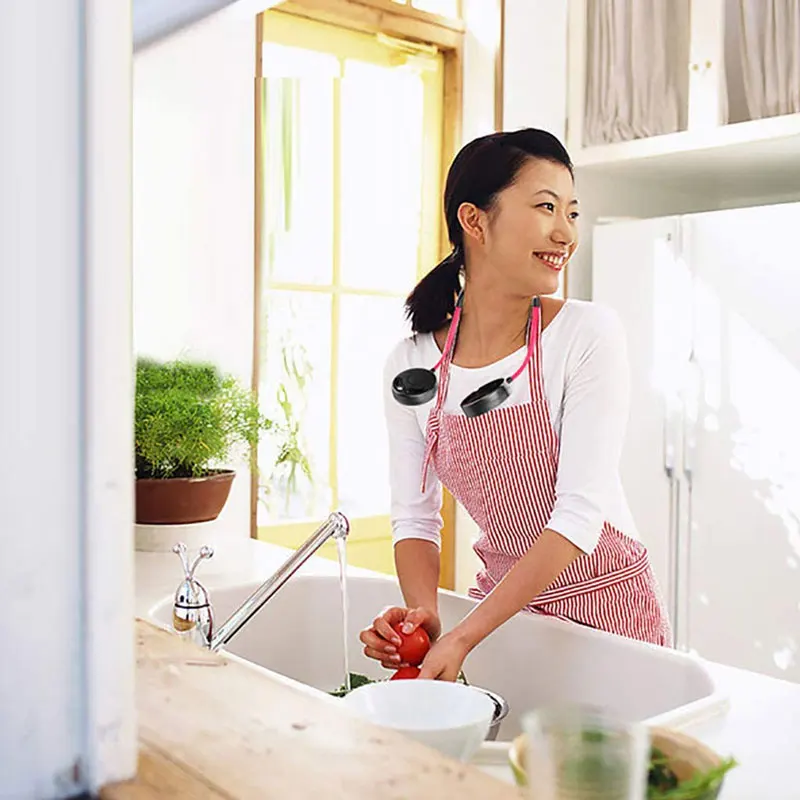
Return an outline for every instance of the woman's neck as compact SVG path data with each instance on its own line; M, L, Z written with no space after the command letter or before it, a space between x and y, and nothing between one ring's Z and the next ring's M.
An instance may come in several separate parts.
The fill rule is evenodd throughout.
M474 367L485 366L506 357L524 345L530 308L530 298L505 294L492 286L476 286L468 280L465 287L462 316L459 328L454 360L457 366Z

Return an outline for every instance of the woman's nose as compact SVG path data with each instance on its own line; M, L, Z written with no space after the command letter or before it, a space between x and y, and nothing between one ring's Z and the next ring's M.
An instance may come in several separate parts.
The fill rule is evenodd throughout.
M576 234L573 227L567 219L559 217L556 221L551 232L551 237L554 242L562 246L569 246L574 243Z

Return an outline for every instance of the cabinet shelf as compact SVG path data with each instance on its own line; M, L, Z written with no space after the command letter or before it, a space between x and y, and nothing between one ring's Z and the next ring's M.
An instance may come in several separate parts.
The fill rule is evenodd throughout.
M737 123L696 131L686 131L623 142L582 148L572 154L579 174L623 175L632 179L655 180L670 188L679 188L689 181L693 187L700 181L717 188L747 195L763 192L792 194L800 193L800 113Z
M800 113L745 121L748 112L742 76L736 72L741 59L741 38L736 29L738 3L734 0L689 0L689 26L685 52L682 45L668 57L667 70L675 68L681 73L685 59L687 85L677 90L685 131L609 144L583 146L589 65L596 67L589 43L590 21L587 0L569 0L568 35L569 80L568 84L567 143L580 176L606 176L616 181L625 179L689 196L704 195L709 202L726 204L728 197L783 200L800 198ZM738 121L723 125L725 117Z

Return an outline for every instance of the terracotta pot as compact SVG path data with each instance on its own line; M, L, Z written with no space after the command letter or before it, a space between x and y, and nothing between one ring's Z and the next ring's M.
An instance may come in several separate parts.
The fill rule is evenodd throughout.
M229 470L221 470L205 476L193 478L139 479L135 480L136 520L137 524L185 524L209 521L217 518L226 503L235 473Z

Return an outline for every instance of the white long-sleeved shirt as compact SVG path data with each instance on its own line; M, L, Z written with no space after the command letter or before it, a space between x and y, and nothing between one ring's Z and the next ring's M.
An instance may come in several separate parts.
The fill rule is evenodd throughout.
M605 520L630 538L639 538L619 477L619 463L629 412L629 372L625 331L615 311L594 303L569 299L542 333L542 359L545 391L551 423L560 441L555 505L547 527L562 535L588 554L595 548ZM427 419L435 401L416 407L403 406L393 399L390 386L395 374L412 367L433 367L442 354L431 333L404 339L391 353L385 365L384 382L385 413L388 427L393 541L416 538L440 544L441 516L441 485L431 464L425 492L420 491ZM491 380L513 374L524 359L526 349L522 349L490 365L478 368L450 367L450 381L443 412L463 415L459 403L471 392ZM511 393L504 405L524 404L531 401L528 379L524 372L511 385Z

